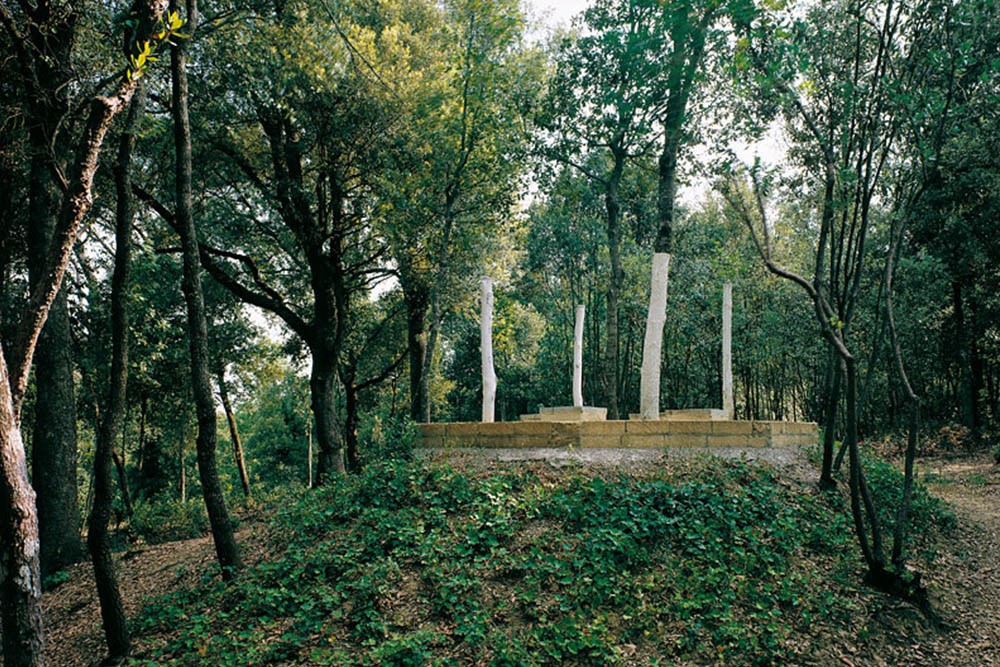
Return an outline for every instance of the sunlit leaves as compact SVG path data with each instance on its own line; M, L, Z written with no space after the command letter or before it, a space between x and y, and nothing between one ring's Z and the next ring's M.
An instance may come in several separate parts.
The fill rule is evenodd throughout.
M148 65L158 59L154 54L163 43L174 45L174 39L185 39L190 36L179 32L185 21L179 17L178 12L174 11L167 14L166 18L161 17L159 29L151 35L151 39L143 41L137 44L137 51L129 57L129 66L126 70L126 80L131 82L143 76Z

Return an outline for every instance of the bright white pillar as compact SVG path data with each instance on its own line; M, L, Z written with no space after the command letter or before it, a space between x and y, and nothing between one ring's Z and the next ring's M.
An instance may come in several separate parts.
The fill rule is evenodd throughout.
M670 258L669 253L654 253L652 265L650 300L644 342L640 381L640 415L642 419L659 419L659 405L661 356L663 333L666 316L666 305Z
M482 374L483 395L482 400L482 422L494 422L494 409L497 380L493 363L492 330L493 298L492 281L489 277L481 279L481 340Z
M734 401L732 367L732 283L725 283L723 289L722 336L722 393L723 409L730 420L734 418Z
M585 305L576 305L575 314L574 341L573 354L573 406L579 408L583 407L582 382L583 344L585 309Z

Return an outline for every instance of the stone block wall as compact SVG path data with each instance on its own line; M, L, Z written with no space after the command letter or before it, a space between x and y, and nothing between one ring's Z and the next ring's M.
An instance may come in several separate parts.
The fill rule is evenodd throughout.
M624 421L547 422L543 421L480 423L476 422L420 424L416 447L441 449L464 448L544 448L655 449L678 448L760 448L793 447L815 444L819 437L816 423L770 421L668 420L649 421L630 420Z

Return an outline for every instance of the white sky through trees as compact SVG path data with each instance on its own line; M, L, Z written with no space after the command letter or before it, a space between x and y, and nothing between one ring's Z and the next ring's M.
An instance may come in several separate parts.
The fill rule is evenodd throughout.
M571 18L582 11L591 4L589 0L526 0L530 13L535 14L543 23L551 28L569 26Z

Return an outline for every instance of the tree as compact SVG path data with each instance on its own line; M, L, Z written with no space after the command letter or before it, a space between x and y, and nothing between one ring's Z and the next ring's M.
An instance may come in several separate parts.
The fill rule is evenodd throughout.
M796 154L822 194L818 214L821 233L815 248L814 289L825 294L834 310L838 334L848 346L858 306L869 247L868 236L873 224L873 201L883 191L886 166L899 134L898 108L892 102L896 77L891 64L901 57L900 21L907 9L901 5L847 2L812 8L805 20L793 20L792 25L782 27L789 39L758 38L751 32L744 39L740 53L743 71L752 66L763 78L764 90L755 92L777 99L796 144ZM833 487L833 452L844 367L836 346L831 343L826 382L826 406L821 486ZM790 82L793 76L802 77L805 83L795 88ZM779 29L772 27L769 34L775 35Z
M713 26L728 13L737 23L754 12L753 4L748 0L673 0L662 5L661 21L669 42L669 51L662 56L666 63L665 104L662 116L658 119L662 127L663 137L658 163L657 233L653 245L653 256L649 307L643 348L639 414L646 419L659 418L660 373L669 266L675 217L675 206L680 152L687 140L688 108L699 82L699 76L708 47L715 36ZM721 52L721 42L714 45L717 53Z
M899 188L900 212L910 228L911 254L922 252L936 259L947 271L949 302L940 306L950 313L941 332L944 353L939 374L957 378L957 418L976 438L983 433L989 407L996 418L997 384L989 382L996 369L996 356L990 354L990 332L997 320L997 281L991 268L1000 256L1000 248L994 230L998 206L997 187L1000 165L997 158L1000 124L996 117L999 41L996 31L1000 17L994 4L970 0L952 6L928 1L915 16L922 28L916 43L926 57L910 59L904 72L910 82L901 103L906 117L902 135L912 157L902 165L901 175L911 186Z
M610 276L607 289L606 342L603 383L609 416L614 419L620 416L619 393L620 346L619 335L620 306L619 297L624 280L621 250L623 236L621 186L627 162L649 155L655 139L654 126L663 110L667 82L661 54L664 44L656 3L601 0L583 14L582 36L564 39L556 56L556 75L550 89L548 118L540 118L540 124L550 132L544 153L581 171L602 187L605 210L605 226L610 262Z
M59 289L83 220L91 203L91 186L104 139L112 120L130 101L145 62L137 56L128 76L117 85L112 96L95 98L89 103L85 127L73 164L68 173L51 251L45 258L44 268L23 308L14 341L4 347L0 360L0 542L0 602L2 610L4 662L8 667L43 665L43 640L37 518L34 492L29 482L20 425L20 415L35 346L51 306ZM126 52L133 56L150 48L157 21L165 8L164 2L137 3L129 10L137 28L126 44ZM30 43L22 28L28 19L4 4L0 6L0 22L22 57L29 61L32 56Z
M94 455L94 500L88 523L87 545L90 552L110 661L119 662L128 659L131 640L117 581L108 530L113 494L111 479L112 451L124 414L128 373L128 342L129 324L128 291L131 262L131 234L134 212L129 178L136 123L144 107L144 94L141 86L131 101L125 127L119 140L117 160L114 166L116 191L115 254L111 296L112 341L110 383L105 411L99 424ZM124 475L119 475L123 494L127 499L128 493Z
M224 580L231 580L242 565L218 475L216 459L217 440L215 406L210 377L207 324L201 278L200 251L194 221L192 201L192 167L191 134L188 110L187 42L180 42L171 47L171 71L175 150L175 227L181 239L183 263L182 289L187 307L192 385L198 419L197 458L203 498L207 509L217 556ZM192 33L196 30L198 22L197 0L186 0L187 28Z
M510 223L527 136L523 120L540 80L536 55L522 47L524 20L519 4L510 1L450 0L422 26L423 47L435 53L421 62L421 74L405 89L407 107L398 127L402 157L388 172L384 182L386 205L382 210L381 231L389 243L407 309L411 419L430 422L432 412L430 385L443 318L456 303L456 294L471 294L471 285L463 285L463 277L482 273L484 260Z
M29 291L45 278L42 271L54 240L60 203L60 184L57 172L63 168L72 150L68 119L73 101L70 97L75 78L71 61L80 12L70 6L42 0L34 6L25 5L24 40L17 49L26 113L31 120L28 133L29 166L27 235ZM63 289L56 296L39 339L35 357L35 381L37 388L32 435L32 482L38 494L39 533L43 577L79 559L81 555L76 468L77 461L76 420L72 346L67 292Z

